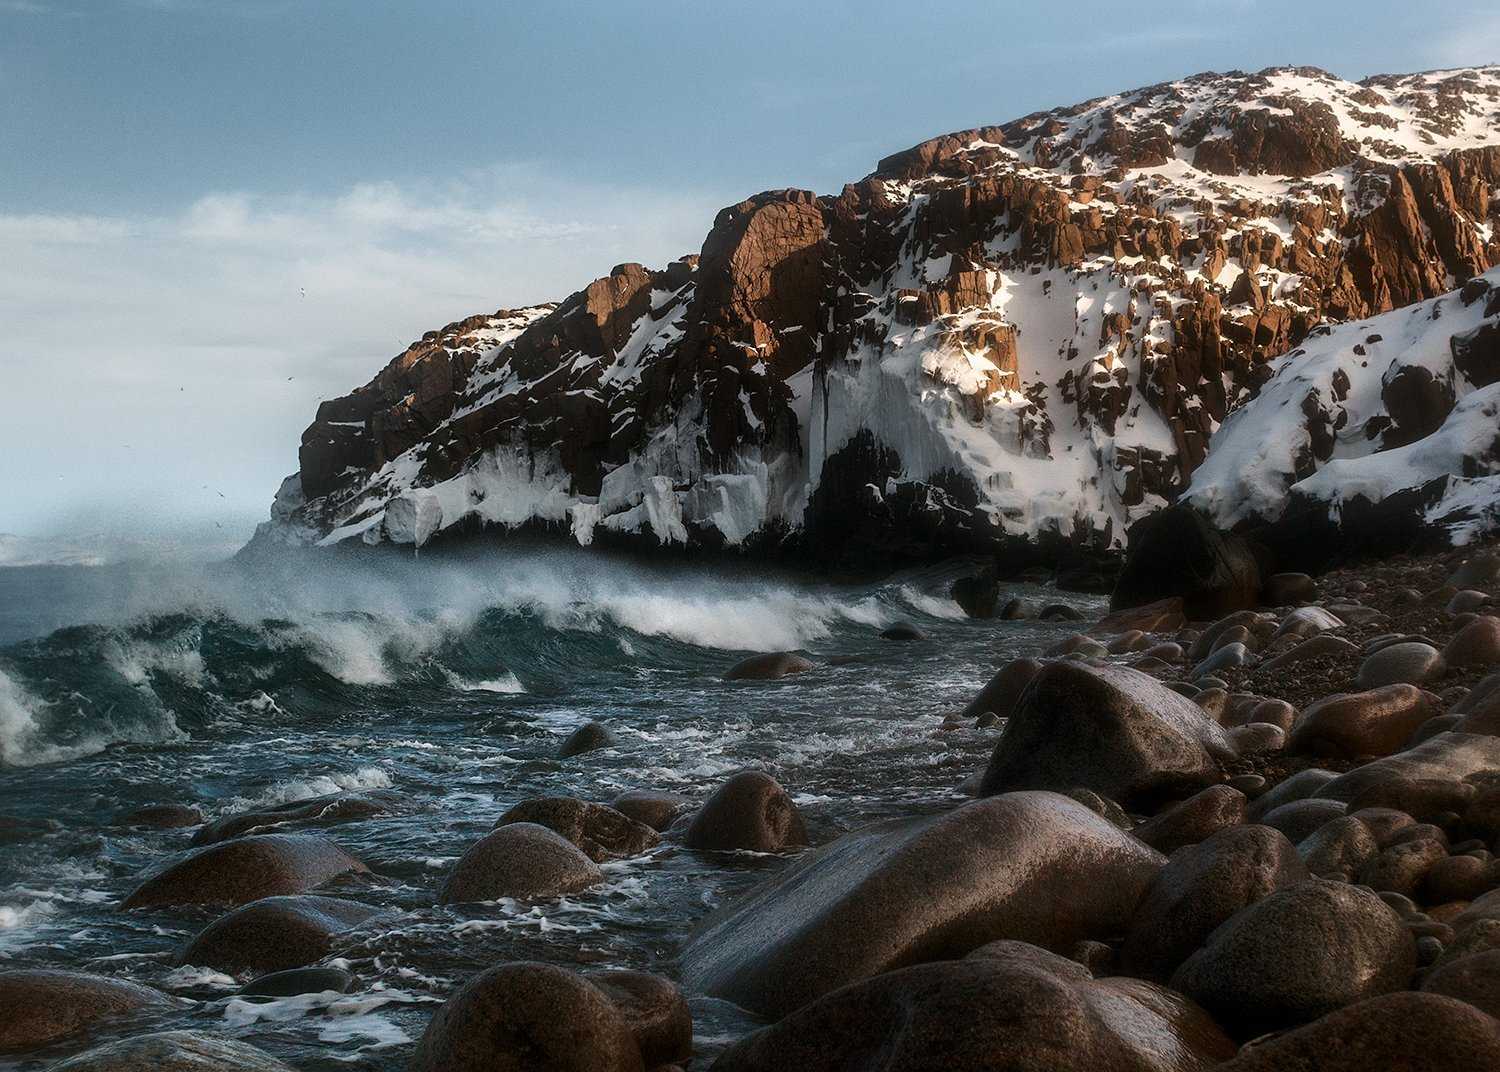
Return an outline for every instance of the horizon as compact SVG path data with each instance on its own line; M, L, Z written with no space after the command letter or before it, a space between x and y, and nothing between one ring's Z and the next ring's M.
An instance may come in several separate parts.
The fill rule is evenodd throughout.
M35 542L88 538L214 550L243 542L267 511L319 401L356 388L425 331L473 313L561 299L622 261L659 265L698 248L717 210L762 189L797 187L827 194L871 171L879 158L935 136L1206 71L1308 65L1354 81L1374 74L1482 65L1500 58L1500 16L1477 4L1457 4L1429 18L1387 3L1330 33L1350 11L1247 2L1218 6L1175 2L1121 33L1066 36L1038 3L1011 12L976 3L947 4L935 19L911 26L909 13L832 5L797 15L795 40L777 30L791 5L759 5L735 19L682 6L535 12L508 6L471 14L450 3L415 12L331 4L311 9L272 0L215 4L187 0L11 1L0 4L0 86L13 104L0 113L0 141L22 149L0 181L0 232L14 252L0 272L0 358L11 372L11 416L0 439L11 475L0 530ZM1303 31L1301 57L1247 32L1270 18ZM90 56L89 79L75 77L79 55Z

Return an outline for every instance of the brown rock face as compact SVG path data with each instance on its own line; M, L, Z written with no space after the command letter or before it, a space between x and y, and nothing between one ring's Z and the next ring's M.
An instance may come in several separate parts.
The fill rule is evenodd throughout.
M557 304L470 317L422 337L359 390L324 403L302 439L300 476L278 498L275 520L298 538L330 533L417 543L456 523L545 526L655 544L783 546L791 538L826 553L909 558L998 547L1014 540L1118 546L1126 526L1174 498L1198 466L1218 425L1265 386L1278 359L1326 323L1366 317L1441 294L1500 262L1496 204L1500 83L1491 69L1345 82L1312 67L1202 75L932 139L881 160L875 172L830 197L794 189L763 192L720 211L698 254L657 270L625 263ZM1387 426L1373 430L1386 449L1413 441L1440 422L1458 389L1414 367L1390 378ZM1349 381L1307 389L1308 468L1332 455ZM1495 380L1494 338L1481 332L1453 342L1467 387ZM442 483L444 516L409 525L413 498Z

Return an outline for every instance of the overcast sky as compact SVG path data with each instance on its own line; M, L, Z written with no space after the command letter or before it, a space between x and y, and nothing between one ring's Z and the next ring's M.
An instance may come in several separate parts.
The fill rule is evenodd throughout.
M1203 70L1314 63L1347 77L1500 61L1500 11L1494 3L1182 1L1164 3L792 2L420 2L272 0L0 0L0 531L42 538L75 531L139 535L188 527L239 541L265 512L318 402L362 383L421 332L477 311L561 297L625 259L658 264L698 247L716 209L763 188L797 185L828 193L870 171L878 157L930 136Z

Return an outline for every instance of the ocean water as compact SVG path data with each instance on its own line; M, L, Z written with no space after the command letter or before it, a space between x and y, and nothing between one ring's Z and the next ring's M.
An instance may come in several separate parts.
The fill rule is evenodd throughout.
M789 861L783 856L693 853L665 843L644 856L605 865L606 883L582 893L530 903L436 906L436 892L454 861L514 803L556 793L606 801L627 788L668 789L700 798L736 769L764 768L793 793L816 845L870 821L955 807L959 782L985 764L995 731L941 727L1002 663L1075 631L1068 623L968 621L946 592L974 564L955 562L856 586L835 586L750 565L640 564L562 548L524 546L436 558L293 557L276 564L0 570L0 815L56 821L56 831L0 848L0 967L61 966L134 979L192 1000L182 1008L102 1030L93 1041L162 1028L188 1027L241 1037L304 1069L401 1069L435 1005L471 974L505 959L536 959L583 968L630 967L677 976L677 956L696 921ZM177 960L184 943L217 914L211 910L115 911L142 871L186 847L192 830L145 831L119 826L117 817L146 803L187 802L214 816L344 790L379 789L398 796L392 812L318 829L367 862L375 876L337 889L384 911L337 942L334 956L360 980L356 992L254 1004L233 996L240 981ZM700 1060L757 1025L738 1008L689 993ZM723 682L723 671L750 652L802 649L819 668L780 682ZM555 753L566 735L589 718L609 724L618 746L561 761ZM1098 599L1019 584L1014 593L1098 612ZM919 625L928 641L886 642L878 632L899 619ZM77 1043L25 1058L0 1059L0 1068L41 1066L41 1058L77 1051Z

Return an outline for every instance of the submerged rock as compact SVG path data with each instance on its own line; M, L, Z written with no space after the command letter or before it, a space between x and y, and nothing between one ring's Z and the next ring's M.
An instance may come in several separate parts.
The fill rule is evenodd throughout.
M543 797L522 801L508 810L495 824L497 829L507 824L521 822L545 826L574 844L596 863L641 854L661 841L656 831L609 806L567 797Z
M749 657L735 664L723 675L725 680L774 680L813 669L816 664L794 652L774 652Z
M568 758L595 750L613 746L616 742L612 733L602 724L596 721L589 721L570 734L559 748L558 754L559 758Z
M597 865L575 845L552 830L534 823L520 822L500 826L467 850L457 863L439 894L440 904L493 901L502 898L522 899L552 897L586 888L602 880L603 876Z
M247 834L291 824L305 825L334 823L354 820L384 813L393 809L400 800L396 793L374 791L367 793L337 793L233 814L206 825L194 834L192 845L211 844Z
M177 963L213 968L225 972L274 972L311 965L330 953L334 936L364 921L380 911L371 905L329 897L304 895L268 897L240 907L209 924L184 947Z
M848 834L802 859L759 888L725 906L698 928L684 955L684 983L691 990L722 997L764 1015L781 1016L843 985L910 963L960 956L989 941L1009 937L1061 950L1082 939L1108 937L1122 932L1136 902L1164 861L1160 855L1073 800L1052 792L1021 792L972 802L940 816L881 824Z
M149 874L121 903L121 910L187 904L245 904L262 898L307 892L347 873L364 873L368 870L360 861L330 841L311 835L272 834L243 836L194 850L169 862Z
M630 790L617 795L611 803L612 807L626 816L659 832L667 830L676 818L693 805L691 798L679 793L648 790Z
M321 993L348 993L354 988L356 981L354 974L342 969L331 967L304 967L274 972L257 977L238 991L238 997L261 997L271 999Z
M0 1054L31 1050L84 1033L101 1022L154 1006L171 1007L175 1000L159 991L136 983L80 972L44 969L0 970Z
M261 1050L242 1042L189 1031L169 1031L139 1036L103 1045L71 1059L52 1066L51 1072L296 1072L292 1068Z

